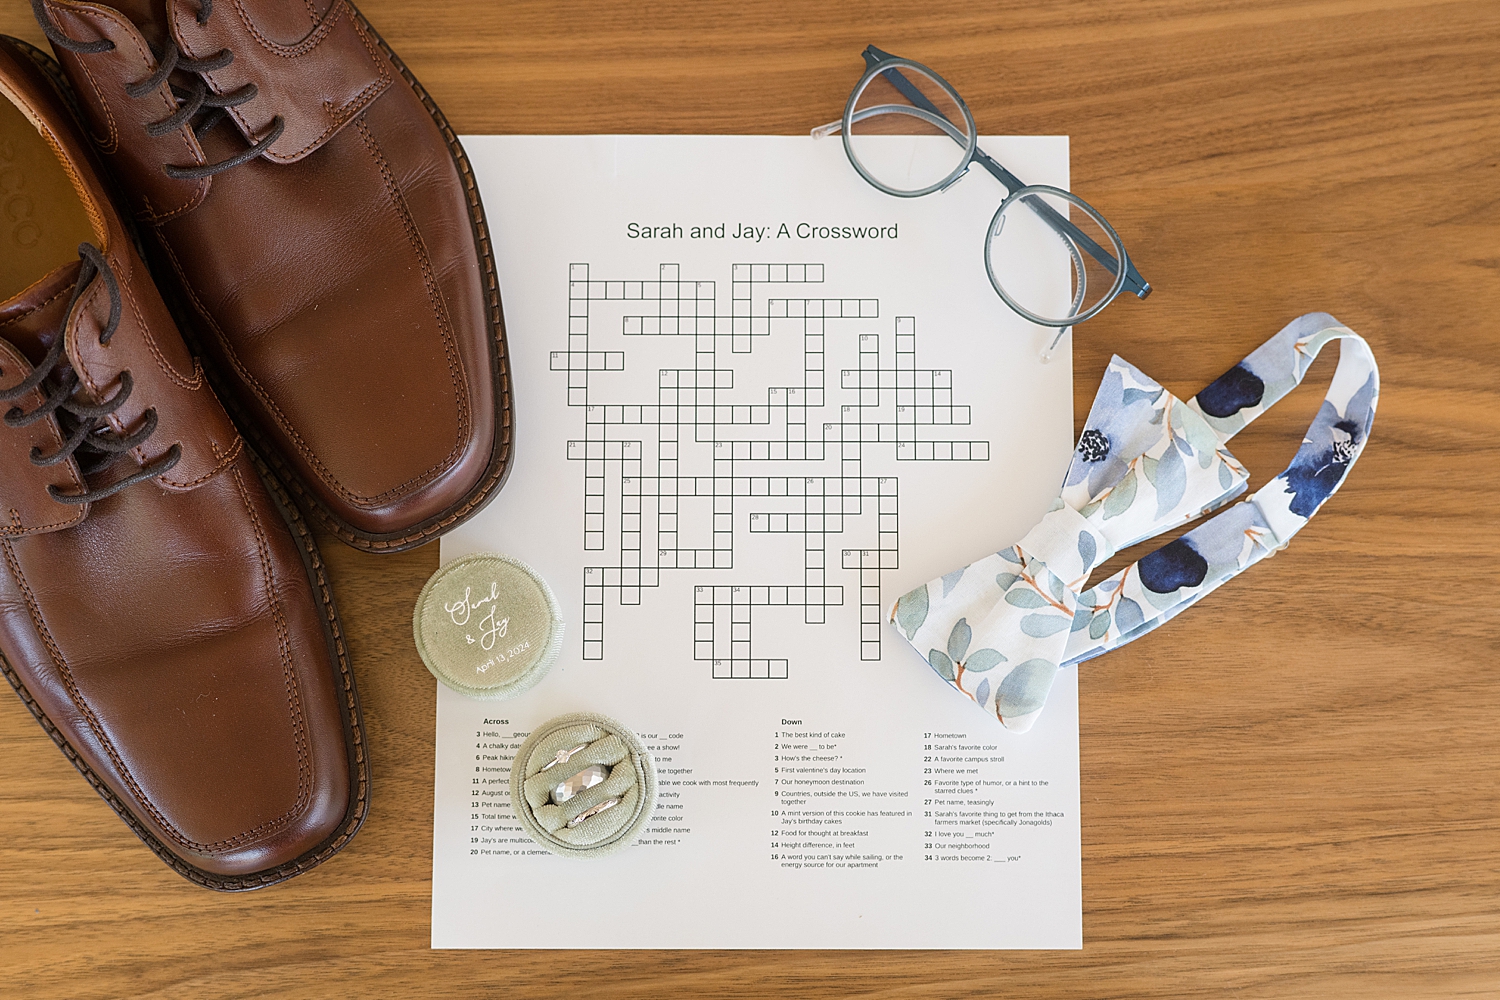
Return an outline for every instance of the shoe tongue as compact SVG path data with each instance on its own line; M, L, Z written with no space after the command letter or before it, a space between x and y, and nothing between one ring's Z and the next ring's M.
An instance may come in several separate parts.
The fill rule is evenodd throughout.
M63 329L68 308L81 266L81 260L74 260L57 268L9 300L0 303L0 336L11 343L33 365L39 364Z
M170 35L166 6L166 0L113 0L112 6L134 24L157 54L163 52Z

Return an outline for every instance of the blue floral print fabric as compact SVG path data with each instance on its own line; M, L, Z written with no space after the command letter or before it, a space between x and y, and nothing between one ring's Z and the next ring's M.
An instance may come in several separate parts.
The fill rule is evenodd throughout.
M1058 669L1090 659L1154 630L1243 570L1281 549L1341 484L1369 437L1379 392L1378 368L1368 343L1324 312L1301 316L1186 403L1119 357L1111 359L1058 497L1036 527L1014 545L902 595L892 610L892 621L941 678L1010 730L1028 730L1040 713ZM1340 340L1340 359L1324 401L1290 466L1254 494L1099 584L1085 587L1093 570L1116 552L1219 509L1243 494L1250 475L1226 448L1227 441L1297 385L1324 345Z

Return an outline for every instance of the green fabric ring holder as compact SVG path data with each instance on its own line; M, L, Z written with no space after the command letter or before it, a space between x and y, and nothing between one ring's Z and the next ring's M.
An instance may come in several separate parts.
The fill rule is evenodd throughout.
M565 629L556 600L547 583L521 561L495 554L473 554L448 563L429 579L417 601L413 619L414 640L422 660L438 681L470 697L484 699L512 698L530 688L545 675L559 654Z
M511 768L511 803L524 830L545 849L565 857L596 857L609 854L633 842L652 814L657 792L653 757L634 733L614 719L592 713L576 713L555 718L534 730L517 752ZM596 763L610 768L608 778L559 804L552 802L552 788ZM569 820L616 796L620 802L569 827ZM580 745L563 763L546 766Z

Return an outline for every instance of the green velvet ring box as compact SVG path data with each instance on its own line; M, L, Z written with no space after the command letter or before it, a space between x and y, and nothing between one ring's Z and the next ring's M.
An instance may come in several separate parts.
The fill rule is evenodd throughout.
M514 697L534 685L550 668L560 652L564 629L556 599L545 582L521 561L489 553L466 556L444 566L428 581L419 597L413 619L414 639L422 660L438 680L457 691L474 698L495 699Z
M612 718L592 713L577 713L556 718L535 729L517 752L511 771L511 800L514 811L526 832L548 851L567 857L595 857L609 854L631 843L650 818L656 799L656 778L653 757L633 732Z

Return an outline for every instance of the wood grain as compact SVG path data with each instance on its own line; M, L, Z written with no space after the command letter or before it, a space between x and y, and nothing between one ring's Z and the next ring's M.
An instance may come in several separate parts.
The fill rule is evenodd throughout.
M373 558L326 541L366 710L375 775L373 811L360 838L324 868L272 890L227 898L189 886L155 860L74 773L17 701L0 700L0 994L19 997L420 996L760 997L1490 997L1500 994L1500 589L1495 585L1500 476L1500 3L1414 0L1043 0L914 4L880 2L424 3L364 0L362 8L464 132L801 132L838 114L867 41L934 65L968 98L983 131L1071 134L1074 188L1112 219L1158 292L1146 303L1124 301L1079 331L1075 359L1080 420L1111 351L1121 353L1186 397L1300 312L1327 309L1369 338L1382 364L1383 396L1371 444L1349 483L1290 548L1162 630L1081 670L1085 943L1082 953L776 952L432 953L429 948L434 689L412 648L407 615L437 550ZM1308 388L1235 443L1258 483L1285 465L1322 392ZM42 41L23 3L0 9L0 30Z

